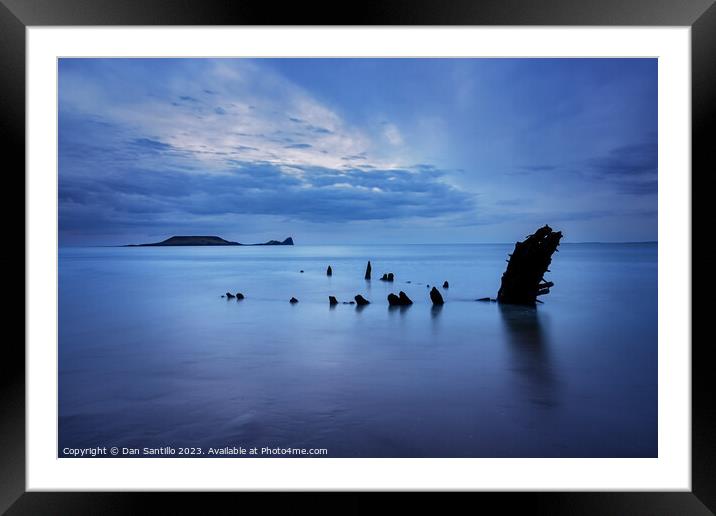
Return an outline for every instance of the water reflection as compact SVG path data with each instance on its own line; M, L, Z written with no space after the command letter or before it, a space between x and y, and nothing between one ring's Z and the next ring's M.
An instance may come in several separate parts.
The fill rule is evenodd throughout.
M536 307L497 304L505 327L512 370L525 380L526 397L531 403L547 407L553 407L558 405L556 377L549 351L549 335L545 327L545 322Z
M397 312L402 315L413 305L389 305L388 308L389 314L393 314Z

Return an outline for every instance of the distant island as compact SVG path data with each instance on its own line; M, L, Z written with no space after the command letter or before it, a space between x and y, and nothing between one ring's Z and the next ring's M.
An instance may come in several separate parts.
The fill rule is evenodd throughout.
M264 243L252 244L244 244L226 240L220 237L214 236L173 236L163 241L154 243L136 244L128 244L123 247L159 246L242 246L247 245L251 246L272 245L295 245L291 236L282 241L272 240Z

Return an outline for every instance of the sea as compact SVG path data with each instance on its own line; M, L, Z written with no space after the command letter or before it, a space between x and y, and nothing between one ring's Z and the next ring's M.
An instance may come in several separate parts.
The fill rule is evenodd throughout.
M187 247L63 247L59 248L58 456L74 456L73 449L104 447L125 450L175 450L163 456L202 457L247 458L252 449L264 457L657 457L657 244L563 244L544 278L556 284L535 308L475 300L496 295L513 244ZM408 307L388 307L387 294L404 291L415 303ZM434 308L428 292L437 285L446 303ZM371 302L365 306L347 305L358 293ZM372 280L363 279L368 259L372 265ZM244 300L222 297L227 292L244 294ZM380 281L382 273L394 273L394 282ZM331 294L341 303L329 307Z

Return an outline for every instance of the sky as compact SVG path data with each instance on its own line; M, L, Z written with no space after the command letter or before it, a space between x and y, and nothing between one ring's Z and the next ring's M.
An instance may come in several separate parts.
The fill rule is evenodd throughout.
M59 60L59 233L61 245L109 245L160 241L173 235L214 235L247 244L292 236L297 244L477 243L515 242L545 223L564 232L564 242L656 241L657 237L657 59L65 59Z

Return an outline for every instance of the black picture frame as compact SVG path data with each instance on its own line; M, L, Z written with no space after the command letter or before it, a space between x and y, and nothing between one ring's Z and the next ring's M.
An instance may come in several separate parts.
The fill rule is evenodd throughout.
M234 0L0 0L0 140L4 149L4 170L18 182L5 191L24 192L25 142L25 30L27 26L140 25L550 25L691 26L692 115L692 170L703 174L716 169L710 138L716 122L716 7L713 0L501 0L452 0L448 1L408 0L365 1L358 4L269 2ZM676 344L692 347L692 488L691 492L471 493L449 498L416 496L412 499L424 509L437 508L443 511L456 502L477 508L500 507L500 511L525 510L539 514L710 514L716 511L716 384L708 357L711 338ZM226 504L224 512L238 512L249 502L265 503L265 493L133 493L25 492L25 340L5 332L0 370L0 510L12 514L117 514L157 512L164 514L190 512L219 513L217 504ZM332 503L314 493L271 494L271 512L306 506L312 510L363 512L384 504L384 496L372 493L352 493ZM5 228L12 242L25 241L25 227ZM4 201L5 221L16 221L19 208ZM7 298L19 311L18 290L19 284ZM16 248L11 254L16 260L28 258Z

